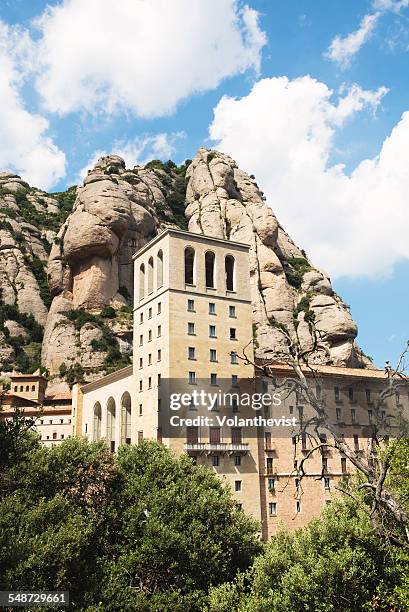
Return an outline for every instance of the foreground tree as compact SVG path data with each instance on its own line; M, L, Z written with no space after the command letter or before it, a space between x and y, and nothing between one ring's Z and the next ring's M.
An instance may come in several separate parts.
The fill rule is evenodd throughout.
M236 572L247 568L261 548L257 535L258 524L238 509L228 490L212 472L192 464L188 457L178 458L166 448L153 442L121 448L117 456L110 455L103 444L91 444L72 438L57 448L27 447L7 469L7 490L3 489L0 504L0 589L70 590L73 610L201 610L209 587L233 579Z
M351 499L344 498L324 510L322 517L312 520L308 526L295 532L282 529L267 545L264 553L257 558L251 570L238 576L234 582L215 588L211 591L208 612L269 612L328 612L332 611L355 612L359 610L393 610L397 612L408 610L409 555L400 548L386 546L376 535L366 514L358 508Z

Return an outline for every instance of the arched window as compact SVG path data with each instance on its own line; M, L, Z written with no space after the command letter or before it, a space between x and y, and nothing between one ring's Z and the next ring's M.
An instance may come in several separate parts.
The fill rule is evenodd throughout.
M153 278L154 268L153 257L150 257L148 261L148 295L152 293L153 291Z
M185 284L194 285L195 283L195 252L193 248L187 247L185 250Z
M163 254L162 250L160 250L157 255L157 287L158 289L163 286Z
M99 402L96 402L94 406L93 413L93 440L96 441L100 440L101 436L101 425L102 411L101 406Z
M207 288L215 288L214 270L215 272L215 254L209 250L205 255L205 279Z
M29 392L29 385L26 385L26 392Z
M31 390L33 393L35 390L35 385L32 385Z
M235 261L233 256L227 255L225 258L225 270L226 286L226 290L231 291L235 291Z
M139 298L141 301L144 297L145 293L145 265L141 263L139 273Z
M107 433L106 437L108 445L111 451L111 452L115 452L115 440L116 408L115 401L111 396L107 403Z
M125 392L122 397L121 402L121 444L131 444L131 398L129 393Z

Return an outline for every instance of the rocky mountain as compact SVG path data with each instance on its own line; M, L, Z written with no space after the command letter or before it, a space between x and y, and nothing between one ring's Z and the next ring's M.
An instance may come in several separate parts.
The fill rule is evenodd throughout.
M316 362L365 367L370 364L355 343L357 328L344 301L333 292L328 275L313 266L306 254L295 245L280 225L253 177L240 170L231 158L216 151L200 149L194 159L178 167L172 162L163 163L157 160L128 170L120 157L112 155L100 159L80 187L56 194L48 194L31 187L16 175L6 172L0 173L0 369L6 371L14 367L21 370L33 369L39 365L41 340L41 365L47 369L56 386L62 381L90 379L129 363L132 338L132 301L133 289L132 254L166 226L174 226L196 232L250 244L251 276L255 346L259 356L279 357L285 348L280 328L284 325L307 345L310 340L308 321L312 316L321 339L320 348L315 355Z

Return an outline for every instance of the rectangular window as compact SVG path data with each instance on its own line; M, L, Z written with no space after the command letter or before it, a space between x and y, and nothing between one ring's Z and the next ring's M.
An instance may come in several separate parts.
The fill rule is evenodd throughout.
M143 324L143 314L141 311L140 316L140 324Z
M347 461L345 457L342 457L341 460L341 471L344 475L347 471Z
M148 389L151 389L152 387L152 379L150 376L148 379Z
M211 302L210 302L208 306L209 308L209 314L216 314L216 304Z
M192 371L190 371L188 377L189 384L196 384L196 372Z
M148 365L152 365L152 354L148 354Z
M148 310L148 319L151 319L152 317L152 310L151 306Z
M241 466L241 456L239 455L235 455L234 458L234 465L237 467Z
M196 358L195 347L188 347L188 359L191 360L195 360Z
M237 339L236 332L236 328L230 328L229 334L230 340L235 340Z
M214 338L216 338L216 326L214 325L209 325L209 337Z
M161 361L161 349L158 349L157 354L157 361Z
M272 437L271 432L265 432L265 450L272 450Z
M195 324L192 322L188 322L188 335L195 335Z
M187 310L190 312L194 312L194 300L192 299L188 299L187 302Z
M356 409L352 408L351 411L351 422L354 423L356 422Z
M142 391L143 389L143 382L141 379L139 382L139 391Z
M359 451L359 438L358 434L354 434L353 439L354 437L354 449L355 451Z
M217 353L216 349L210 349L210 361L213 362L217 362Z
M159 325L157 329L157 337L161 337L161 325Z
M324 477L324 487L326 490L330 490L330 478L328 477Z
M142 416L143 414L143 405L141 404L139 404L139 416Z
M233 445L234 444L241 444L242 442L242 432L241 428L234 428L234 426L231 430L231 436Z
M152 340L152 330L149 330L148 333L148 342L151 342Z
M334 387L334 394L335 400L336 402L340 401L340 392L339 387Z
M275 489L275 479L273 478L268 478L268 488L270 491L274 491Z
M221 432L220 427L210 427L209 430L209 440L210 444L220 444L221 440Z
M53 432L52 436L53 440L56 440L57 438L57 433L55 432Z
M336 411L336 417L339 422L341 419L341 408L338 408L337 406Z
M234 364L238 364L238 357L237 352L232 351L230 354L231 358L231 363Z
M161 376L160 372L157 376L157 382L158 388L161 384Z
M138 431L138 444L142 442L143 442L143 431Z
M220 464L220 459L219 455L213 455L212 459L212 463L214 467L218 467Z
M276 516L277 514L277 503L275 502L269 502L269 515L272 516Z
M143 346L143 336L142 333L139 337L139 346Z
M305 433L303 433L301 439L301 447L303 451L307 450L307 438Z
M211 385L217 385L217 374L215 373L211 373L210 375L210 379Z
M232 375L232 386L238 386L238 375Z
M236 307L231 305L229 307L229 317L234 318L236 317Z
M301 503L298 499L296 502L296 512L299 513L300 513L301 509Z
M142 369L143 367L143 360L142 356L139 360L139 369Z
M236 492L240 492L242 489L242 481L240 480L236 480L235 483L235 490Z
M198 442L199 435L199 431L197 426L189 426L186 428L187 438L187 443L190 444L197 444Z
M161 302L158 302L157 307L157 314L161 314Z

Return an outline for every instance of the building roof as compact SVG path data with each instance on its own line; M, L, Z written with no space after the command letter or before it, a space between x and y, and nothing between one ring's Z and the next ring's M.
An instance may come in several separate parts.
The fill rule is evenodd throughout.
M312 365L311 369L307 367L303 368L303 373L307 376L312 376L318 374L323 376L342 377L377 380L386 380L388 376L387 370L359 368L351 368L339 366L317 365ZM285 363L267 359L263 359L257 358L255 364L261 367L268 366L270 370L279 374L288 374L294 371L291 365Z
M50 395L46 395L45 400L46 402L51 401L49 402L64 400L72 400L72 394L69 392L60 392L62 393L57 393Z
M121 369L109 374L94 381L80 386L82 393L87 393L94 390L111 383L122 379L132 375L133 371L133 366L129 365Z
M198 233L190 232L183 230L176 229L172 228L166 228L166 229L153 238L134 254L132 258L135 260L153 245L167 235L171 234L175 235L179 235L188 239L195 240L207 240L213 242L218 242L227 244L230 246L234 246L248 250L250 249L250 245L216 237Z

